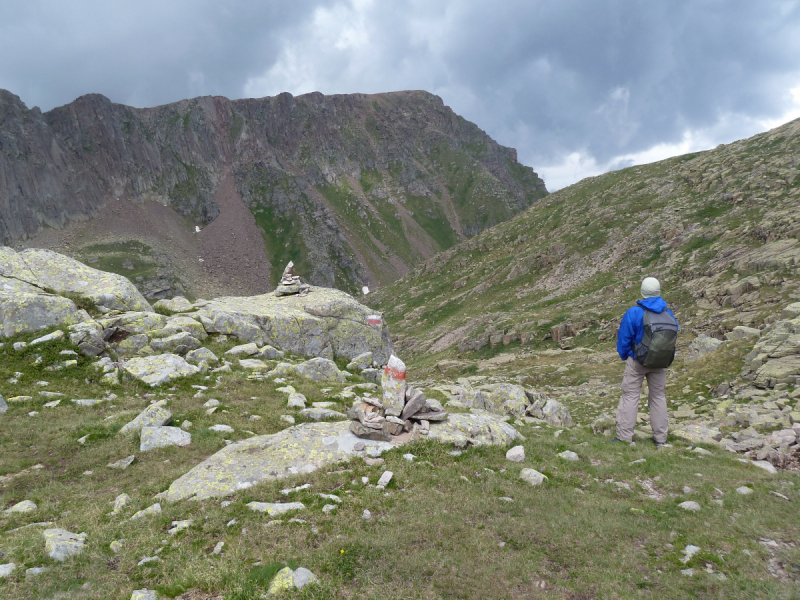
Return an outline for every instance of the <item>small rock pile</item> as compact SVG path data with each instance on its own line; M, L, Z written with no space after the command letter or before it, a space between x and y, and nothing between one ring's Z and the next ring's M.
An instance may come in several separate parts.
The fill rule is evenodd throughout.
M406 367L400 359L392 354L382 376L382 401L366 393L355 401L346 414L352 421L349 428L351 432L361 438L378 441L391 441L393 436L398 436L407 433L413 435L428 435L431 422L439 422L447 420L448 414L437 400L426 398L422 391L406 385Z
M286 266L279 284L275 291L275 295L279 297L282 296L295 295L306 296L312 286L300 282L300 277L295 274L294 264L291 260Z

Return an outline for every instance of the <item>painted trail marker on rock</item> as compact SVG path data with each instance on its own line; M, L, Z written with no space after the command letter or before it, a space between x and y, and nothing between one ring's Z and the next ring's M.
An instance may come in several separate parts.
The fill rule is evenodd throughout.
M391 355L382 377L383 403L386 415L395 416L400 416L405 405L406 379L406 367L402 360L393 355Z

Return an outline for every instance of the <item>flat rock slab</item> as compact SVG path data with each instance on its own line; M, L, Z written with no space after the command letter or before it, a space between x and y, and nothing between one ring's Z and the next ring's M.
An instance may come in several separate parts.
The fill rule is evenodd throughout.
M43 535L45 542L45 550L52 559L59 561L63 561L70 557L82 553L87 535L84 533L76 534L63 529L54 528L44 530Z
M449 443L461 448L469 446L508 445L517 440L524 440L523 436L512 426L498 419L488 415L460 414L450 414L447 421L436 423L431 423L428 437L444 443Z
M375 312L346 293L331 288L311 287L308 295L277 297L272 293L249 297L228 297L211 300L194 314L203 324L207 332L231 335L243 340L261 345L268 344L277 349L307 356L330 358L343 357L352 359L367 352L372 352L374 360L383 365L391 355L392 347L388 329L383 321L379 324L370 323L369 318Z
M156 427L143 427L141 431L140 444L140 450L142 452L164 447L175 446L183 447L191 444L191 434L178 427L160 426Z
M305 510L305 505L300 502L276 503L250 502L246 506L252 510L258 512L265 512L270 516L282 515L292 511Z
M358 437L349 430L350 421L338 421L300 424L275 434L254 437L228 445L175 481L158 497L172 502L184 499L202 499L227 496L263 481L277 479L292 475L311 472L325 465L343 461L356 454L355 446L362 448L365 444L368 454L375 454L400 445L400 441L369 441ZM507 445L523 437L510 425L489 415L450 415L448 421L431 424L429 438L459 446Z
M199 368L186 362L183 358L175 354L168 353L159 355L133 358L126 361L122 367L123 373L129 377L143 382L151 386L159 386L178 378L195 374L200 372Z
M122 427L119 432L121 434L131 433L140 431L144 427L158 427L168 425L172 420L172 414L165 408L157 404L153 404L144 409L137 417Z
M172 502L188 498L199 499L227 496L263 481L277 479L296 474L311 472L325 465L346 460L355 454L354 445L365 442L351 433L348 428L349 421L300 424L275 434L258 436L237 442L225 447L175 481L159 497ZM368 446L380 451L392 448L395 444L387 442L367 442Z
M24 500L12 506L4 511L5 514L22 513L29 513L34 511L37 509L37 505L32 501L28 500Z
M311 408L306 408L300 411L300 414L316 421L327 419L345 419L346 415L340 412L326 408L313 407Z

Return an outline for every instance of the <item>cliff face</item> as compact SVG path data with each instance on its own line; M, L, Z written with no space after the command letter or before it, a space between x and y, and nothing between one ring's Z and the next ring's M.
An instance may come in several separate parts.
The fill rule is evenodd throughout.
M173 235L186 237L196 225L211 225L226 209L219 190L230 187L227 203L244 203L253 217L222 232L222 226L207 229L213 250L197 249L204 260L203 271L213 274L217 257L253 253L253 236L237 235L237 228L256 228L263 238L264 272L273 286L288 259L312 283L352 290L361 285L379 285L395 280L417 263L492 225L504 221L547 194L544 184L532 170L517 163L515 150L500 146L473 124L454 114L439 98L425 92L327 96L317 93L232 101L222 97L204 97L153 108L137 109L113 103L101 95L88 95L46 113L27 109L18 97L0 89L0 243L36 239L42 227L58 229L98 216L110 202L127 202L147 207L152 200L186 218ZM85 259L101 253L89 241L124 243L130 255L132 242L145 242L149 254L163 255L158 269L166 279L181 280L179 269L169 260L169 239L155 239L152 226L139 235L126 224L115 225L108 219L99 241L86 232L70 245L61 238L56 247ZM215 267L231 277L232 293L248 288L248 273L220 263ZM183 280L182 288L191 294L192 282ZM220 185L230 176L234 186Z

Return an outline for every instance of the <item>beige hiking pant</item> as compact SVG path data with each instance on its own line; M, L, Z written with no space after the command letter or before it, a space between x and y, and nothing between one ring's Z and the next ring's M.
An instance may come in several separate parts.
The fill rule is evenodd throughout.
M665 395L667 368L646 368L633 358L629 357L626 362L625 370L621 386L622 394L616 416L616 438L623 441L632 441L637 415L639 401L643 380L647 378L649 394L648 401L651 427L653 431L654 440L658 443L666 443L668 426L667 403Z

